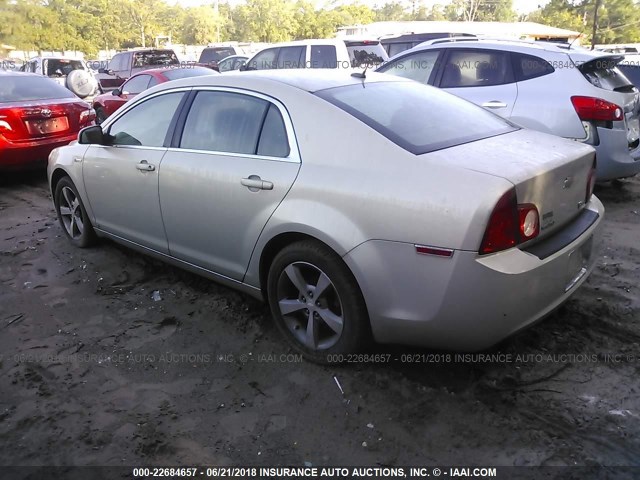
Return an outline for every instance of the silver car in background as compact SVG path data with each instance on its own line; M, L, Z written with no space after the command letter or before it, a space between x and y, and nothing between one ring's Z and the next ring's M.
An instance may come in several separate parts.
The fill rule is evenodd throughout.
M625 57L585 49L539 42L455 38L432 41L401 53L377 70L435 86L475 103L521 126L579 141L595 147L597 153L597 179L601 181L632 176L640 172L640 103L638 89L615 67Z
M190 78L159 85L144 92L100 125L82 130L77 143L55 150L49 158L48 175L57 214L66 236L78 247L90 246L97 234L185 268L269 302L276 325L293 348L316 362L363 349L369 340L468 350L483 349L540 319L569 298L594 267L604 208L592 193L595 177L594 149L586 145L518 127L466 101L431 87L389 75L303 70L251 72Z

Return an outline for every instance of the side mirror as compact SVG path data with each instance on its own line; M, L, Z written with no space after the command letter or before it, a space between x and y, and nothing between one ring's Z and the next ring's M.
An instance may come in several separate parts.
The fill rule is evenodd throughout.
M101 127L97 125L84 128L79 132L78 143L83 144L91 144L106 145L105 136Z
M115 96L120 96L122 92L121 92L119 88L115 88L117 89L112 90L112 95Z

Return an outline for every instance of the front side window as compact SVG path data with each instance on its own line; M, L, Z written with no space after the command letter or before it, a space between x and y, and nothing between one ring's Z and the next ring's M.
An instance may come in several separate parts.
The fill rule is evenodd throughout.
M254 59L248 65L250 69L255 70L271 69L276 68L276 59L278 54L279 48L271 48L262 51L256 55Z
M251 96L237 93L210 91L203 91L198 93L194 100L186 120L180 145L181 148L222 152L248 154L256 154L259 136L269 105L267 101Z
M112 145L124 145L158 147L163 146L171 121L184 95L184 92L174 92L154 97L139 104L126 112L111 125L108 130Z
M311 68L337 68L337 60L336 47L333 45L311 45L307 48L311 48L310 65Z
M440 50L426 50L407 55L385 65L378 70L381 72L386 73L424 83L428 83L437 61Z
M445 88L474 87L481 87L499 85L512 82L512 75L508 52L504 52L495 50L465 49L451 48L444 67L440 87Z
M120 54L116 54L111 60L109 63L109 69L114 71L115 72L122 70L123 70L122 65L124 56Z
M128 80L122 87L122 92L126 92L128 94L138 94L147 89L150 81L152 77L149 75L138 75Z
M458 97L448 94L441 90L412 81L389 81L339 87L318 91L316 95L335 105L367 125L402 148L417 155L510 132L518 129L500 117Z

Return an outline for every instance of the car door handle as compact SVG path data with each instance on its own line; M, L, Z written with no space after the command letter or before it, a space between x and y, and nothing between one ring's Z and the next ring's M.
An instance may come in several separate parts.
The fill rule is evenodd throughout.
M258 175L252 175L247 178L242 178L241 183L243 186L248 187L250 191L267 190L273 190L273 183L271 182L262 180Z
M482 104L482 107L489 108L503 108L507 107L507 104L503 102L499 101L490 101Z
M153 171L155 170L155 166L151 164L149 164L146 160L145 160L140 161L136 166L136 168L141 171Z

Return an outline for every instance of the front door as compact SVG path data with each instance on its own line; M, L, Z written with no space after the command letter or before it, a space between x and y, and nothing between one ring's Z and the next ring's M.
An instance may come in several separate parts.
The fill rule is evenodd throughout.
M167 241L163 226L158 193L158 175L162 159L166 153L165 140L171 122L186 92L172 92L153 97L137 105L120 116L115 121L105 124L105 132L111 140L108 146L92 145L86 151L83 162L83 177L90 205L95 217L95 226L101 230L164 253L168 253Z

